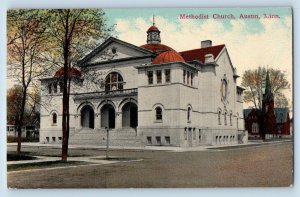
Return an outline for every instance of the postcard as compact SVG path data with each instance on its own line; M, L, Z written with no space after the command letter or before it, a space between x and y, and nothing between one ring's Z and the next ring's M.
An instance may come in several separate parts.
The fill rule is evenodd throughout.
M258 7L254 8L158 8L88 9L8 9L7 14L7 188L195 188L228 187L293 187L293 72L293 20L291 7Z

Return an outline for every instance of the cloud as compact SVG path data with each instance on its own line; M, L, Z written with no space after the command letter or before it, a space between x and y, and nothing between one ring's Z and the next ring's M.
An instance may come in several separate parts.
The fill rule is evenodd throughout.
M233 64L241 77L245 70L253 69L259 66L267 66L282 70L287 73L289 82L292 84L292 17L287 17L280 19L261 19L258 21L263 27L262 31L249 33L246 29L250 27L246 20L230 20L230 28L224 26L221 20L208 19L201 24L194 20L180 20L178 24L160 16L156 16L156 24L161 32L162 43L167 45L178 51L188 50L200 47L201 40L212 40L214 45L225 44L229 52ZM146 43L146 32L150 25L151 18L146 20L142 18L138 18L131 21L127 21L122 19L117 19L117 29L120 39L127 41L138 46L142 45ZM284 92L290 101L292 100L292 91L286 91Z

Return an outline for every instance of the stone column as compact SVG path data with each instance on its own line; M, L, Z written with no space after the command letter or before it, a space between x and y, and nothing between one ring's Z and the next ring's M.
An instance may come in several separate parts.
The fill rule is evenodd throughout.
M95 113L94 124L95 129L100 129L101 127L101 113Z
M76 114L74 118L75 124L76 129L81 129L82 128L81 123L81 115L80 114Z
M115 128L117 129L121 129L122 127L122 112L116 112L116 117L115 122L116 120Z
M157 79L156 70L153 70L153 84L157 84Z

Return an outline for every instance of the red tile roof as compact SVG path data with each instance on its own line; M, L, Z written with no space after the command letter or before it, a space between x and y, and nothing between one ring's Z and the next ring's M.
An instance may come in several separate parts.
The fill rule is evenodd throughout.
M180 61L181 62L185 62L185 61L181 55L175 51L173 50L169 50L171 51L166 51L160 54L155 58L154 59L152 62L152 64L158 64L172 62L176 62Z
M78 69L74 68L70 68L69 71L69 76L81 77L81 73ZM64 69L63 67L61 68L55 73L54 77L60 77L64 75Z
M186 61L190 61L197 60L202 62L203 64L205 61L205 55L209 54L213 54L214 56L214 58L216 58L225 46L224 43L223 45L211 46L211 47L195 49L191 50L184 51L180 52L180 53L185 60Z
M158 53L170 50L174 50L170 47L162 44L144 44L146 45L142 45L141 47L156 53L157 51Z
M159 31L159 29L155 26L154 25L150 27L149 28L147 31L147 32L152 31Z

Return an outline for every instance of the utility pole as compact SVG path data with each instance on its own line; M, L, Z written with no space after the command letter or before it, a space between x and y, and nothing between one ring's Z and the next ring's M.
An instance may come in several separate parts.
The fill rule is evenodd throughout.
M106 149L106 159L110 158L109 157L108 152L109 154L109 127L105 127L107 134L107 136L106 140L107 138Z

